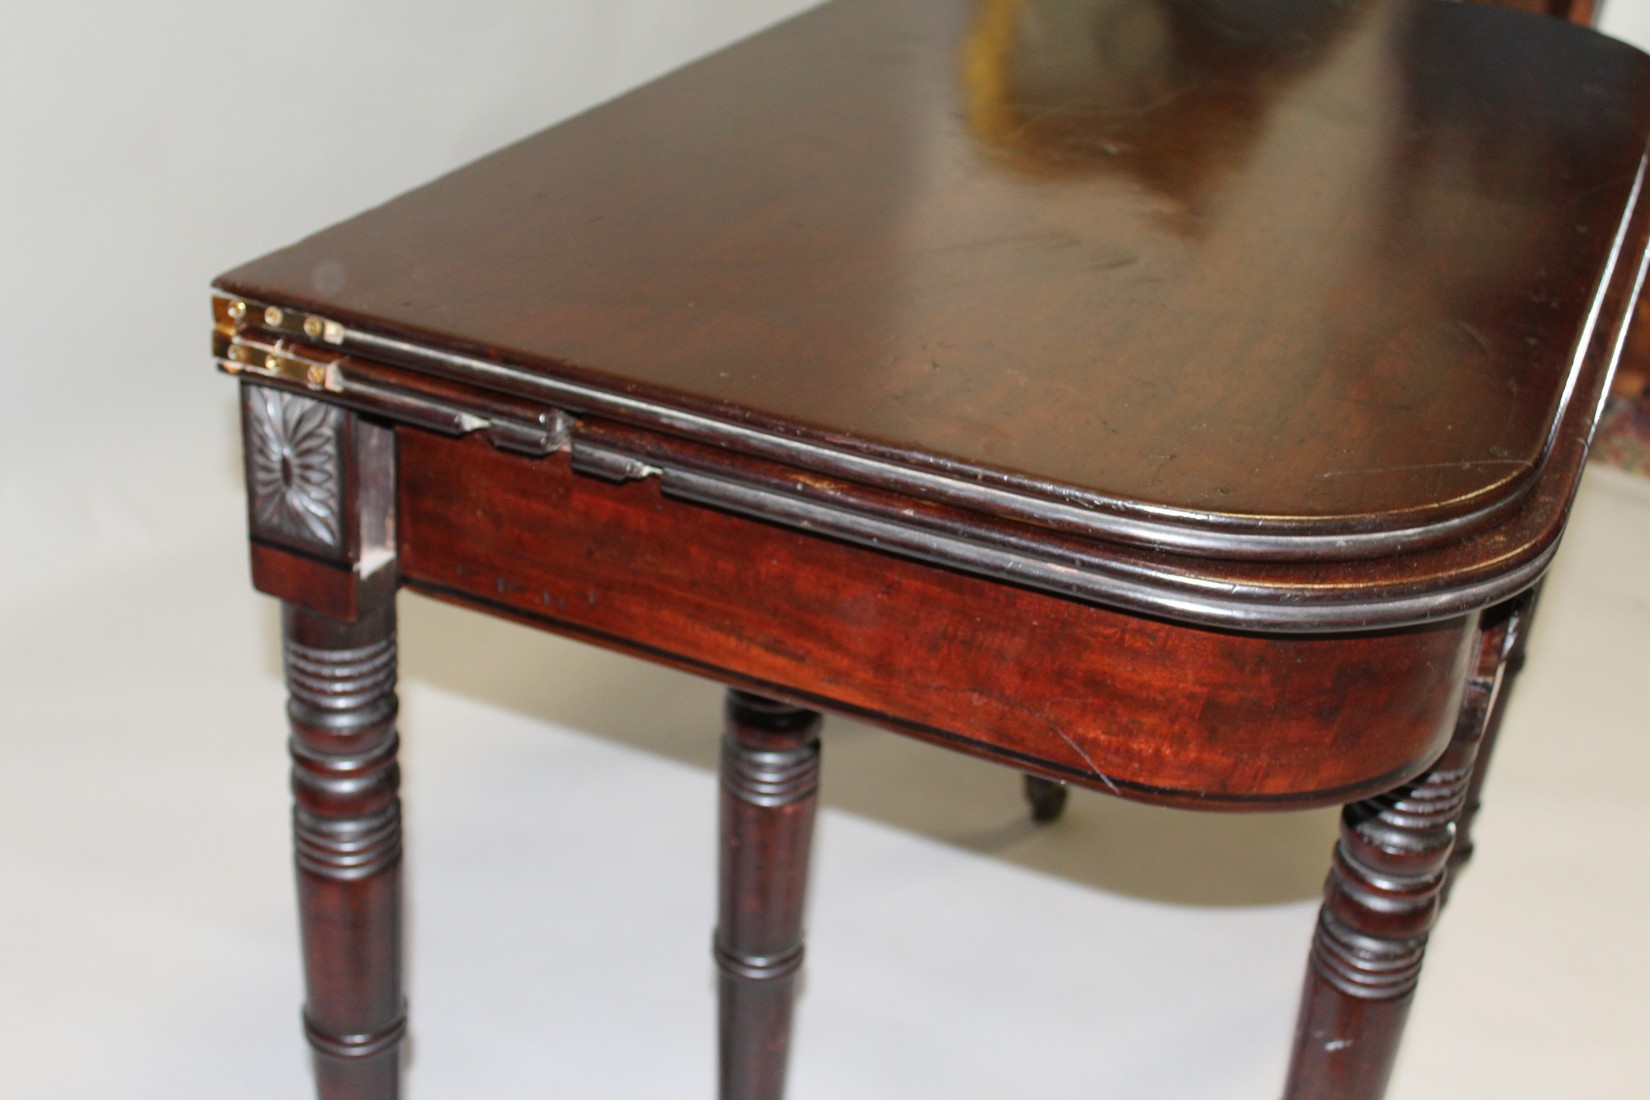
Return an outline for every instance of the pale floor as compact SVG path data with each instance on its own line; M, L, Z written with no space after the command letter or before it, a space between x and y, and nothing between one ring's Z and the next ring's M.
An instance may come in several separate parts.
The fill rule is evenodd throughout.
M1304 953L1334 822L1329 812L1240 819L1165 812L1077 793L1064 822L1042 831L1025 823L1015 775L841 721L831 723L792 1100L1055 1097L1245 1100L1277 1096ZM0 1069L5 1097L249 1100L307 1095L286 834L284 749L272 603L248 592L233 514L213 543L5 610L0 622ZM717 687L408 597L402 599L410 908L411 1098L710 1097L714 992L709 950ZM1481 819L1480 855L1438 934L1392 1095L1397 1100L1643 1096L1643 1038L1649 1032L1650 752L1643 686L1650 675L1650 484L1594 469L1547 598Z

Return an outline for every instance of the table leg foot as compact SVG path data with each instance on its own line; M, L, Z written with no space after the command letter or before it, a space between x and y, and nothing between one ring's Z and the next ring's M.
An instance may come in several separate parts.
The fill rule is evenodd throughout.
M1378 1100L1384 1095L1420 974L1428 937L1441 907L1456 824L1465 805L1478 749L1497 694L1509 636L1508 617L1499 615L1484 624L1477 661L1451 743L1429 772L1394 791L1347 806L1345 811L1312 947L1285 1100Z
M778 1100L783 1094L795 982L803 955L801 923L818 781L820 715L737 690L729 690L721 762L719 922L714 939L714 957L720 970L720 1100Z
M1032 820L1039 824L1051 823L1061 818L1066 806L1069 792L1065 783L1030 774L1024 774L1024 795L1030 807Z
M401 986L401 838L397 762L394 609L390 603L347 623L289 603L284 606L285 660L289 699L298 897L306 982L305 1032L312 1047L320 1100L393 1100L399 1093L399 1055L406 1019Z

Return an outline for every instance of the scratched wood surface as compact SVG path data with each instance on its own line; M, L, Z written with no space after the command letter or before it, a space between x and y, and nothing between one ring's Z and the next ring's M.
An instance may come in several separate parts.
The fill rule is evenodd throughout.
M1129 0L841 0L229 275L219 284L235 292L317 310L431 347L476 351L513 366L1056 500L1209 530L1412 531L1508 502L1535 477L1586 344L1601 282L1631 205L1650 112L1650 65L1630 47L1525 13L1415 0Z
M652 481L613 486L572 472L565 456L537 459L505 453L476 438L457 442L415 429L400 429L398 566L409 587L818 709L849 713L941 744L1137 799L1232 809L1335 803L1390 788L1430 763L1449 738L1475 632L1476 616L1386 633L1283 636L1196 629L1060 598L670 499Z

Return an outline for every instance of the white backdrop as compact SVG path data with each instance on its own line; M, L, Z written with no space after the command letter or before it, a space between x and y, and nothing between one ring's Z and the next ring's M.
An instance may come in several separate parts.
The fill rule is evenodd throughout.
M0 25L0 601L53 591L99 563L142 558L192 540L235 506L233 387L210 373L206 284L218 272L373 204L808 6L806 0L498 0L459 4L418 0L288 0L279 4L189 0L4 0Z

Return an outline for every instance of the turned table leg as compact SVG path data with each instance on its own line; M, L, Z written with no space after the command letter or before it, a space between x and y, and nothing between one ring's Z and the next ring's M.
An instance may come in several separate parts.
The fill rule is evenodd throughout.
M1350 805L1345 810L1312 946L1285 1100L1377 1100L1384 1095L1421 970L1428 936L1440 910L1456 824L1464 808L1476 756L1498 689L1507 647L1508 619L1500 614L1481 631L1479 654L1451 743L1429 772L1396 790Z
M290 604L284 606L285 660L289 702L298 896L307 996L303 1024L312 1049L321 1100L388 1100L398 1095L399 1047L407 1025L401 987L401 835L398 787L395 678L396 664L393 603L348 624Z
M305 1031L312 1048L321 1100L391 1100L398 1095L399 1048L406 1027L401 982L401 836L398 792L394 591L398 580L394 517L395 439L391 429L309 395L248 383L241 388L253 584L283 602L284 662L288 690L297 887L306 984Z
M737 690L728 691L721 763L719 916L713 951L720 973L720 1094L721 1100L778 1100L783 1095L795 981L803 956L801 924L818 779L820 715Z
M1457 825L1455 842L1450 855L1444 897L1446 903L1459 875L1471 859L1475 848L1473 829L1477 815L1482 807L1482 791L1498 740L1505 712L1518 677L1526 662L1529 636L1541 593L1540 585L1515 600L1509 612L1506 659L1503 666L1501 683L1491 706L1460 819Z

